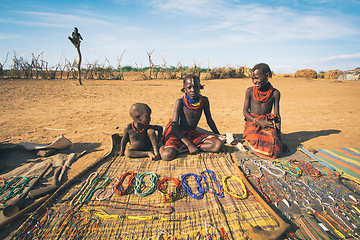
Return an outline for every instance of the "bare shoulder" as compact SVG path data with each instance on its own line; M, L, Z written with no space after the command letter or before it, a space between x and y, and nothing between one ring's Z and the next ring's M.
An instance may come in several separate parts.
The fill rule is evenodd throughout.
M273 91L274 96L280 96L280 91L278 89L274 88Z
M125 126L125 130L130 130L132 127L132 123L130 123Z

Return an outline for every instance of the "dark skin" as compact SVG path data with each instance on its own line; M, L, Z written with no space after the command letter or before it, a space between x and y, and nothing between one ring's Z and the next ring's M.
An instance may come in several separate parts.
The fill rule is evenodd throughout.
M275 124L264 120L256 120L256 124L265 129L270 128L277 128L279 133L279 137L281 138L281 120L279 104L280 100L280 92L274 88L272 93L268 101L264 102L260 102L256 100L253 94L253 87L249 87L246 91L243 111L243 115L247 120L252 121L255 119L250 113L261 115L265 115L272 112L274 109L274 115L277 116L278 120ZM251 75L253 84L261 91L265 91L269 89L270 85L268 81L269 77L269 74L264 75L261 70L255 69ZM285 150L288 147L283 143Z
M128 157L133 158L150 157L151 160L159 160L160 158L158 143L160 142L163 130L161 126L153 125L149 125L151 119L150 114L152 112L145 108L138 111L135 115L133 123L130 123L125 126L123 137L121 143L120 155L125 155ZM130 141L130 146L126 150L126 144ZM133 124L135 129L133 129Z
M175 135L187 146L190 154L196 154L200 151L211 152L218 152L222 147L222 142L218 139L205 139L203 143L199 148L197 147L183 135L177 126L178 125L187 130L195 130L201 117L203 112L204 112L208 125L215 134L220 134L217 128L215 123L212 118L210 110L210 106L208 98L204 96L204 103L202 107L198 109L194 110L187 108L184 104L181 98L177 99L175 103L175 107L173 117L173 123L177 123L174 125L172 125L172 130ZM197 99L200 94L200 81L196 79L189 78L185 80L183 88L184 92L192 99ZM164 160L170 160L174 159L177 154L177 150L173 148L164 148L163 145L160 149L160 154Z

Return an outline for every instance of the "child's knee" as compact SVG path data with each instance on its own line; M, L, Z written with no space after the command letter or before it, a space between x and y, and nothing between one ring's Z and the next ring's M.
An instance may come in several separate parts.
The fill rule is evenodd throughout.
M164 150L160 152L161 158L164 160L168 161L173 160L176 156L177 152L174 148L174 150L171 148L167 148L169 149L162 149Z
M213 150L214 152L218 152L223 151L224 144L223 143L220 139L216 138L217 139L213 139Z

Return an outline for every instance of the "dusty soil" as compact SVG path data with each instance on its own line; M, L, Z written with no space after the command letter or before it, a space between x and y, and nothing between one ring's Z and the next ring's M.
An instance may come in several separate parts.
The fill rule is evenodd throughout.
M152 109L152 123L164 126L172 116L175 100L181 96L182 81L158 79L152 80L140 80L139 76L128 74L124 80L83 80L83 86L77 85L77 80L0 80L0 87L1 116L0 121L0 147L4 147L21 142L49 143L62 134L74 143L74 148L67 151L80 152L86 148L89 153L73 164L69 172L69 178L80 171L106 151L110 144L110 135L114 133L121 133L125 125L132 121L129 114L129 109L132 104L138 102L147 103ZM292 150L301 144L308 147L327 149L341 147L359 147L360 134L360 81L345 81L341 82L334 79L311 79L274 76L271 81L275 88L279 89L281 93L280 109L282 118L282 131L286 142ZM242 135L244 124L242 112L244 96L246 88L252 85L251 80L247 79L206 80L201 81L205 87L201 92L210 99L212 115L221 133L229 132ZM203 116L199 124L201 128L209 129Z

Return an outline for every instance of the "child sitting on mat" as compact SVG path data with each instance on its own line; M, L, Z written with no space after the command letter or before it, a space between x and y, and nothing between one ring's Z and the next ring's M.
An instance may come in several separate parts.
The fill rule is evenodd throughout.
M217 152L221 150L223 146L222 140L213 135L204 135L195 130L203 112L204 112L208 125L215 134L220 134L211 116L209 100L207 97L200 95L200 91L203 87L200 83L199 77L193 74L191 74L184 77L182 92L186 93L182 98L177 99L175 103L175 108L172 119L170 120L165 129L163 139L165 145L160 147L160 153L163 160L171 160L175 158L177 154L188 150L190 154L196 154L200 151L211 152Z
M264 63L259 63L252 68L251 76L254 87L249 87L246 91L243 112L246 121L243 135L251 148L256 155L263 157L275 158L279 157L283 149L288 147L281 142L281 120L279 107L280 97L280 92L272 86L268 79L272 77L272 73L269 66ZM274 106L274 113L272 113L272 109Z
M121 142L120 155L124 155L124 154L128 157L133 158L150 157L151 160L158 160L160 159L158 142L159 143L162 137L163 127L156 125L149 125L151 118L151 110L149 106L143 103L136 103L131 106L130 110L130 114L134 121L126 125ZM130 144L129 148L126 148L126 144L129 142Z

